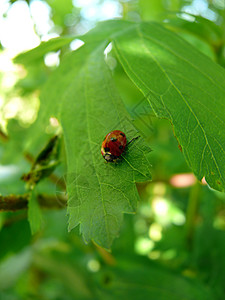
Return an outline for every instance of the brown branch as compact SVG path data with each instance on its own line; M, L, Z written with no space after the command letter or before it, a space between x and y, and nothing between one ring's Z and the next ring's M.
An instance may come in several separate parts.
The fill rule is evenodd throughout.
M0 194L0 211L14 211L23 209L27 207L28 203L29 195L27 194L23 194L25 195L15 195L1 196Z
M14 211L26 209L28 208L29 194L17 195L15 195L11 194L13 195L3 196L0 195L0 211ZM56 195L46 195L38 194L37 197L39 204L42 208L51 209L61 209L66 207L67 198L64 196L60 195L54 196Z

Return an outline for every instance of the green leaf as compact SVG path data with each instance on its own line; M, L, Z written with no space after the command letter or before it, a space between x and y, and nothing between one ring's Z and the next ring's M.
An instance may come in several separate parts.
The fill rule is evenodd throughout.
M109 250L113 240L119 233L123 213L135 213L138 197L135 182L150 179L149 164L145 154L150 151L144 144L141 138L133 143L121 161L117 164L105 163L100 152L101 144L106 134L115 129L120 129L126 133L129 140L134 137L137 133L114 86L110 72L104 60L104 50L107 44L104 42L92 50L92 53L86 56L85 62L78 73L75 67L74 73L70 78L70 84L64 96L64 102L61 119L64 132L67 153L68 173L68 182L67 180L69 199L68 205L69 221L69 231L80 223L80 230L86 243L91 240ZM85 55L85 45L82 51L72 53L79 60L80 55ZM72 63L67 60L67 69Z
M28 203L28 219L30 224L31 232L33 235L41 229L42 221L42 215L40 207L38 203L37 198L34 192L34 190L31 194L31 196Z
M129 261L125 263L120 261L117 268L106 269L101 272L100 278L99 298L104 300L117 299L129 299L134 300L138 299L177 300L211 300L215 299L211 291L195 279L189 279L153 264L143 260L143 264L134 263L136 257L134 257L133 262Z
M149 104L157 117L169 119L174 127L174 131L183 150L184 156L199 179L205 176L210 186L220 190L224 190L225 182L224 177L225 167L222 160L222 155L224 151L224 107L222 101L225 88L223 84L224 70L173 33L154 23L137 23L110 21L101 24L81 38L85 43L80 49L65 56L59 68L51 76L42 94L42 111L45 121L52 115L60 118L63 128L67 153L68 173L67 180L69 197L68 212L70 216L69 225L70 230L80 223L80 229L86 242L92 240L105 248L109 249L113 239L118 235L123 212L134 212L138 197L134 182L149 179L148 161L144 154L150 151L139 138L129 149L120 163L116 164L104 164L100 152L101 143L105 135L111 130L120 129L126 132L129 140L137 134L127 114L113 83L112 77L105 63L103 51L111 40L121 64L129 76L147 98Z
M60 113L60 110L64 108L62 101L63 96L65 92L69 87L73 78L74 74L76 75L85 63L86 55L89 55L93 49L94 45L92 44L83 46L79 49L74 52L68 54L63 58L62 62L57 70L51 74L42 91L41 96L41 103L39 117L43 123L47 124L48 121L51 116L59 117ZM76 55L73 54L76 53Z
M84 35L80 37L85 43L96 42L101 42L104 40L108 40L110 36L114 36L118 34L119 35L127 29L128 29L135 24L132 22L121 20L109 20L107 21L99 22L96 26Z
M80 48L74 52L66 54L62 59L62 61L59 67L56 71L52 73L42 90L41 97L41 103L39 115L40 123L39 121L37 127L41 127L39 123L46 124L51 116L59 117L60 111L64 109L63 103L61 101L65 92L69 87L74 76L76 76L85 63L88 56L99 44L103 40L108 39L109 36L113 34L119 33L123 30L130 27L133 23L118 20L117 22L113 21L100 22L96 27L91 30L83 36L76 36L85 42L85 47L84 45ZM39 51L37 47L30 52L35 58L35 53ZM29 51L27 53L29 56Z
M129 28L133 23L121 20L114 21L110 20L103 22L99 22L96 27L91 30L86 34L82 36L79 35L75 36L65 36L54 38L46 42L42 42L39 46L35 47L35 48L25 52L18 55L14 58L14 62L18 64L23 64L28 65L42 58L46 54L53 51L59 51L62 47L67 45L75 39L81 39L89 43L95 43L103 40L108 38L111 34L115 34L116 32L120 32L124 29Z
M202 40L204 40L211 46L219 47L221 44L223 40L223 33L221 29L218 25L211 21L203 17L185 13L186 17L187 17L193 21L189 21L182 18L177 17L173 18L169 18L167 23L166 26L171 27L179 32L182 31L191 33L195 36L197 36Z
M20 54L14 58L14 62L18 64L23 64L28 65L41 58L46 54L49 52L56 51L60 50L63 46L67 45L74 40L75 36L65 36L63 37L55 38L50 40L46 42L42 42L40 45L35 48L28 51Z
M45 147L38 155L33 164L30 172L22 176L22 179L28 183L31 189L33 189L34 185L36 184L44 178L49 176L55 169L58 166L59 162L59 153L60 141L59 136L56 135L50 139Z
M120 61L131 80L136 84L147 98L150 105L157 117L169 119L173 125L176 137L183 150L184 155L189 165L199 180L205 176L207 183L213 188L221 191L225 191L225 166L224 162L225 144L225 107L224 103L225 87L225 70L213 62L175 34L154 23L141 23L122 34L114 38L113 43Z

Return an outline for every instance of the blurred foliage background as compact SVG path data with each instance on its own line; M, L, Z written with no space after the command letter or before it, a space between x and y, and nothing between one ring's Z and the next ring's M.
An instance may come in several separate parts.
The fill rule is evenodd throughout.
M153 150L151 156L153 182L137 185L141 199L136 216L125 215L120 237L116 240L110 253L92 244L84 245L78 229L68 234L65 201L64 176L65 172L65 156L62 140L60 156L61 163L52 175L38 183L38 192L40 196L55 200L55 205L43 203L41 229L38 233L31 235L26 210L0 213L0 299L94 299L118 299L123 296L132 299L141 299L149 297L156 299L200 299L225 299L225 263L225 195L209 189L206 184L197 182L186 163L177 143L170 123L165 120L159 120L138 106L143 97L126 76L111 52L106 61L112 71L117 85L128 111L134 119L134 124L146 139ZM29 171L33 162L53 134L61 132L60 126L55 118L51 118L45 132L40 134L42 129L36 121L38 115L40 90L51 72L59 65L61 57L80 46L80 41L76 39L61 51L48 53L44 58L24 66L13 64L13 57L22 51L35 47L42 41L64 35L80 35L94 27L97 22L108 19L119 18L135 21L143 20L160 22L181 36L224 68L225 62L225 0L120 0L63 0L16 0L0 0L0 7L0 135L0 197L26 194L26 184L19 178Z

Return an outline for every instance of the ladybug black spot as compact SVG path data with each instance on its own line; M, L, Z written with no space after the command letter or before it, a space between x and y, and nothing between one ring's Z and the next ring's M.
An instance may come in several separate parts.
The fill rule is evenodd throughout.
M116 142L118 140L116 138L112 137L111 140L112 142Z
M119 134L122 135L124 138L125 136L125 134L121 133Z
M105 152L109 152L110 150L110 148L108 147L106 147L104 148Z
M120 144L119 149L123 149L123 146L121 145Z

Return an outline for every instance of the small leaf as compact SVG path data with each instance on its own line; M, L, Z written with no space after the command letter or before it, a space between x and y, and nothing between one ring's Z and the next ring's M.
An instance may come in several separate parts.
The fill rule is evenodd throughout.
M60 141L58 136L54 136L54 137L50 139L48 143L45 147L39 154L33 164L30 172L22 176L22 179L28 183L31 189L41 180L46 177L47 177L52 173L59 163L59 149Z
M42 215L40 207L35 194L34 191L31 194L31 196L28 203L28 218L30 225L32 235L33 234L34 234L40 230L41 229L42 221Z
M72 35L72 37L68 36L69 37L64 36L66 37L58 37L50 40L46 42L42 42L40 45L35 48L28 51L20 54L14 58L14 63L28 65L41 58L47 53L52 51L56 51L60 49L64 46L70 43L74 38Z
M48 165L53 162L58 160L59 152L59 136L55 136L51 138L48 143L45 147L39 154L37 157L33 166L33 169L39 168L39 166Z

